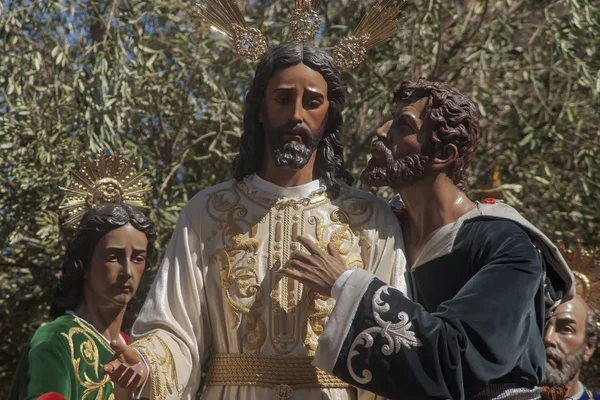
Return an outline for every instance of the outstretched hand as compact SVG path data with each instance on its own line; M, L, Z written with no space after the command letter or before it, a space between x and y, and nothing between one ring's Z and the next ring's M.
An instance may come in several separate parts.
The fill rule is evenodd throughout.
M331 296L331 290L335 282L347 269L345 261L334 246L330 243L326 251L322 249L310 239L301 236L297 239L308 250L309 254L302 251L296 251L292 253L288 262L276 274L287 277L298 281L314 291L323 295Z
M148 373L147 368L139 352L132 347L120 342L113 340L110 344L115 353L114 359L108 363L104 365L103 370L104 374L109 375L112 381L118 386L132 391L140 388L147 378Z

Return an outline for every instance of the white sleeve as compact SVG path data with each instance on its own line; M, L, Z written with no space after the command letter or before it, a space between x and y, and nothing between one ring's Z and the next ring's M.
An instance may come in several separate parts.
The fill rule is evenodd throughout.
M331 290L331 297L335 300L337 301L341 290L344 284L350 276L354 271L355 270L347 270L338 277L333 286Z
M144 398L163 400L168 399L193 398L199 388L202 367L207 357L207 349L210 349L210 322L208 315L201 256L202 246L199 232L195 232L184 208L181 213L164 258L138 318L132 328L133 347L140 351L149 367L148 378L140 395Z

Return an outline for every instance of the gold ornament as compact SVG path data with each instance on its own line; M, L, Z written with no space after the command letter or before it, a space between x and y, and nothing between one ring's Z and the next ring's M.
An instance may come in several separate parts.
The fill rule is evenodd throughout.
M576 289L576 293L582 297L596 314L600 319L600 260L597 259L600 254L600 249L597 248L592 251L587 251L582 247L579 238L574 249L567 249L561 241L557 243L559 249L564 257L567 264L571 269L575 277ZM598 321L598 327L600 330L600 321Z
M399 32L401 28L398 17L405 2L404 0L378 0L375 4L363 17L353 34L341 39L335 46L333 52L333 57L336 64L340 69L350 69L355 67L364 61L366 52L370 49L384 43L392 36Z
M365 15L352 35L341 39L334 48L333 57L336 64L340 69L350 69L364 61L366 52L370 49L383 43L400 30L398 15L407 0L378 0L375 4ZM198 14L216 31L224 35L234 42L235 51L243 57L253 60L259 60L268 50L265 37L259 30L247 27L241 9L235 0L205 0L194 3L193 14ZM294 10L289 20L289 28L293 42L306 43L312 41L319 32L321 21L316 11L321 0L294 0Z
M64 225L69 226L75 226L81 218L89 209L104 203L123 203L138 207L145 207L143 195L152 189L143 186L142 179L144 172L138 173L133 165L135 160L125 161L120 155L108 156L102 153L97 161L84 158L81 170L71 169L73 181L71 186L59 188L67 193L65 204L59 208L66 210L68 215Z
M321 25L321 21L316 11L317 8L320 3L320 0L295 0L295 7L289 21L290 33L294 42L305 43L312 41L319 32Z
M224 35L234 42L234 48L239 55L250 60L258 60L267 52L267 44L264 36L257 28L247 28L244 17L236 0L205 0L200 2L196 2L195 14L199 14L214 30Z

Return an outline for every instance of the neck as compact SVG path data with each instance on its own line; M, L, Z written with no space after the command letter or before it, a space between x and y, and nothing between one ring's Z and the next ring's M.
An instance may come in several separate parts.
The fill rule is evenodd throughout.
M80 317L90 324L107 339L110 341L119 339L120 333L123 320L126 309L126 305L120 308L111 308L98 306L98 302L91 302L85 300L73 311Z
M455 186L449 178L442 173L434 177L427 177L408 187L395 190L401 197L407 209L409 220L404 228L410 242L418 248L422 247L432 234L444 226L454 222L463 215L476 207L475 203L469 200L465 194ZM412 260L416 259L419 255L412 255Z
M579 371L578 371L571 381L568 384L568 389L565 398L573 398L581 389L579 382Z
M263 164L258 174L263 179L276 185L283 187L292 187L304 185L314 180L313 170L316 158L316 151L315 151L306 165L301 170L295 170L288 168L280 168L276 166L274 160L269 156L265 157Z

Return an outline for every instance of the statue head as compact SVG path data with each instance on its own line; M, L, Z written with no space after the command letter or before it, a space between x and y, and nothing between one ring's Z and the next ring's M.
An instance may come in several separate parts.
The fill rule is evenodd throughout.
M244 117L244 129L240 143L240 152L234 163L234 178L239 180L260 170L266 157L270 157L276 168L302 169L314 158L313 177L324 181L328 188L337 188L335 180L340 179L351 185L353 178L345 168L341 144L342 112L345 102L345 96L341 83L341 75L330 55L325 51L309 44L283 43L269 49L260 62L246 98L246 109Z
M373 186L390 186L397 189L411 185L426 176L437 173L440 164L443 173L461 190L467 191L469 166L480 137L479 114L475 104L455 89L443 83L426 81L423 77L415 83L406 80L394 92L395 108L393 114L393 121L386 133L382 132L379 139L373 142L371 150L373 156L360 178L364 183Z
M97 296L100 302L107 302L108 307L123 307L132 299L138 289L142 274L147 266L147 260L152 256L156 234L154 223L136 208L126 204L105 203L87 211L80 222L76 235L68 247L62 266L62 273L51 308L51 313L55 318L68 310L76 310L86 295Z
M548 386L567 385L576 379L583 364L589 361L594 352L598 338L598 320L595 313L580 295L576 295L572 300L565 302L558 306L547 325L544 337L547 361L543 385Z

